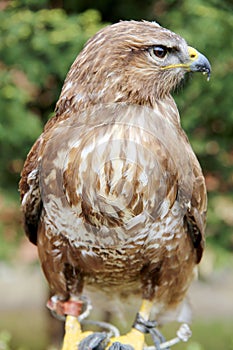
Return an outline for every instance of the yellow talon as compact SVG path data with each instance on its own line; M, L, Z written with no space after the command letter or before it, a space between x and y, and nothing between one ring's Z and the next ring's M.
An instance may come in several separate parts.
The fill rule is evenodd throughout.
M116 342L120 342L121 344L130 345L135 349L133 350L142 350L144 346L145 338L144 334L138 330L134 328L132 328L130 332L125 335L118 337L111 338L110 341L111 342L109 346L113 344L112 343ZM144 299L140 308L139 313L145 320L148 320L149 318L153 303L149 301Z
M80 323L76 317L68 315L67 317L66 315L65 328L65 333L63 345L62 350L77 350L77 346L81 341L82 340L92 333L93 332L82 332Z
M148 320L150 316L150 314L153 304L151 301L144 299L142 302L142 304L139 311L140 315L146 320Z
M79 345L82 340L92 333L91 331L86 332L82 332L80 323L76 317L69 315L66 318L65 329L65 333L63 345L62 350L77 350L77 346ZM145 338L143 333L133 327L130 332L124 335L118 337L114 337L110 339L110 343L107 348L107 349L115 342L120 342L121 344L130 345L136 350L142 350L144 346ZM152 302L147 300L143 300L139 313L145 320L149 320L150 313L152 306Z

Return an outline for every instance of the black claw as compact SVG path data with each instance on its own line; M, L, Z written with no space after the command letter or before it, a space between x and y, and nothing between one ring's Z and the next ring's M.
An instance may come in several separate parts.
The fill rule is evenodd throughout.
M130 345L122 344L118 342L114 342L109 348L108 350L134 350L132 346Z
M81 341L78 347L78 350L104 350L109 342L109 339L107 333L103 332L96 332L92 334L91 334Z

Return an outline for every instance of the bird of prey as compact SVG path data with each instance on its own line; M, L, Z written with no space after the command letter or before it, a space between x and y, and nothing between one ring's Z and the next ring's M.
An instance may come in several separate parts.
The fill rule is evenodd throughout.
M57 103L54 117L50 119L29 153L22 172L20 188L25 231L31 242L37 245L40 262L54 297L48 303L49 307L59 314L66 316L66 333L62 350L91 348L92 335L82 332L78 318L83 311L85 304L82 294L84 287L96 291L100 290L110 298L118 298L123 303L135 295L141 298L142 303L131 331L125 335L109 339L98 348L121 349L144 349L144 334L151 325L150 316L152 308L156 322L172 313L178 320L185 315L183 301L189 286L194 277L203 252L207 204L205 183L201 168L185 133L181 127L179 113L170 92L179 84L186 72L201 72L210 76L210 63L204 55L188 45L183 38L154 22L120 21L101 30L89 40L72 65L64 83L60 97ZM85 339L90 339L89 345L82 346Z

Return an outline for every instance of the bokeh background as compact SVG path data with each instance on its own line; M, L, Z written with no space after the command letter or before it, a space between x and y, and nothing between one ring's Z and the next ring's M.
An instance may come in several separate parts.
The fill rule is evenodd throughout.
M233 6L231 0L94 0L16 0L12 1L0 0L0 7L0 350L55 349L61 334L61 324L51 320L44 306L49 294L38 263L36 249L27 242L22 230L18 189L20 174L27 153L37 137L41 132L46 121L51 117L65 77L71 64L89 37L105 25L126 19L142 19L153 20L183 36L191 46L195 47L209 58L213 72L209 82L201 75L190 76L173 94L181 114L182 124L200 161L205 175L209 201L206 254L200 267L200 281L195 283L191 291L194 312L193 337L189 343L175 348L191 350L233 350L233 270L232 266L233 236L233 87ZM177 325L172 325L165 330L169 336L173 334Z

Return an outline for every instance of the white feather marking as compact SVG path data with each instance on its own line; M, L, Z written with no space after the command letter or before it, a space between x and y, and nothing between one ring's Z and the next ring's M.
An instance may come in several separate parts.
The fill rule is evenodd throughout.
M50 182L56 179L56 171L57 170L53 169L52 170L49 174L49 176L48 174L44 180L45 184L48 185L49 185Z
M38 174L38 169L33 169L35 170L32 170L28 176L28 182L31 180L35 180Z
M83 94L79 93L77 94L76 94L74 98L74 102L78 103L79 102L85 100L85 96Z
M62 148L64 149L60 149L57 153L57 154L56 158L53 161L53 163L54 167L59 168L63 165L65 157L66 157L67 153L67 148Z
M96 146L97 145L93 142L91 143L90 143L82 149L81 153L81 157L83 161L85 161L87 157L90 153L92 153Z
M66 84L62 92L63 93L67 92L67 90L69 90L73 85L73 84L72 80L69 80Z
M171 250L175 249L175 247L172 243L171 245L167 244L166 243L165 247L167 251L173 251Z
M148 217L144 214L146 213L141 213L143 214L140 214L134 217L128 221L126 225L126 229L129 230L133 228L135 226L139 224L145 223L145 222L147 218Z
M162 220L166 215L167 215L170 207L170 200L166 199L165 199L162 204L159 210L159 214Z

